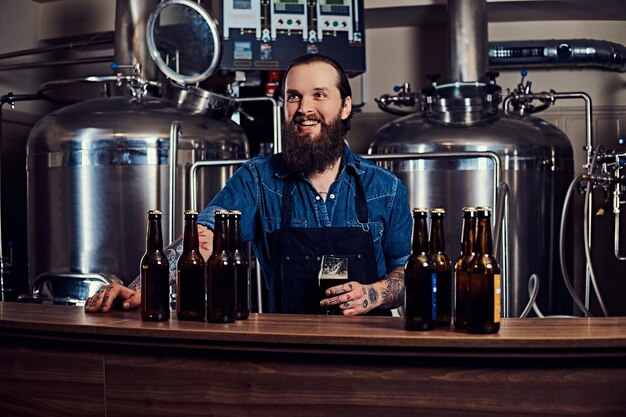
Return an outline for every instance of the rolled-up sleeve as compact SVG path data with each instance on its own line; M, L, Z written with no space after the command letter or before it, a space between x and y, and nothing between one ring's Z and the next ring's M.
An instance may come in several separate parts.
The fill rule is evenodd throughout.
M215 223L215 211L220 209L231 210L238 210L242 212L241 224L242 240L247 241L252 240L254 236L256 212L258 210L259 194L259 182L258 173L255 168L253 160L247 162L239 168L227 182L224 188L218 193L198 216L198 223L207 227L213 230Z
M387 228L388 231L383 242L383 249L387 266L387 272L405 265L410 255L411 250L412 219L408 199L408 192L406 188L398 178L396 178L397 184L396 191L393 195L393 200L391 206Z

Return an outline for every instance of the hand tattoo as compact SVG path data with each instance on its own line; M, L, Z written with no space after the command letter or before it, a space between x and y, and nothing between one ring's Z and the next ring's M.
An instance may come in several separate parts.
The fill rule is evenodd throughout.
M378 300L378 293L374 287L372 286L368 286L367 290L369 299L372 304L376 304Z
M381 292L381 303L380 307L385 308L393 308L401 306L404 302L404 268L399 267L389 273L384 280L384 285Z

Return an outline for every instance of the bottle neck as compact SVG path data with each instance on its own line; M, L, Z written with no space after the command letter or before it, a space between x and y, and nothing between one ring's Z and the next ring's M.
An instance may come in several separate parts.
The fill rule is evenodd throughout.
M183 243L183 252L195 251L199 251L199 240L197 224L197 220L192 218L185 220L184 236Z
M430 245L431 253L441 252L445 252L445 237L444 232L443 217L434 217L432 220L431 226Z
M427 225L426 218L422 216L414 216L413 246L412 244L413 253L427 253L428 249L428 240Z
M468 255L474 252L475 231L476 227L476 221L475 217L467 217L463 219L463 229L461 246L462 250L462 254Z
M147 251L151 252L158 251L163 252L163 240L162 236L161 223L160 219L150 219L148 223L148 228L146 245Z
M216 253L226 251L229 249L226 246L228 241L227 230L227 224L226 217L217 216L215 220L215 225L213 245L213 252Z
M482 255L489 254L489 255L493 254L491 227L490 217L479 217L478 220L477 240L475 248L475 252Z
M240 221L237 217L229 220L228 225L229 223L229 250L232 251L239 250L241 241L240 225Z

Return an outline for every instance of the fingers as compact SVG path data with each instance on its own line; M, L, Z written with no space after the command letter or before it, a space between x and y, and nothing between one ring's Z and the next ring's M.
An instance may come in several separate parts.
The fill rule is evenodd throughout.
M112 307L119 296L123 301L123 308L128 309L136 307L140 304L140 298L139 293L132 290L122 285L115 283L110 284L101 288L97 293L87 299L84 308L87 313L104 312L108 312Z
M118 298L123 299L122 306L123 309L133 309L140 306L141 302L141 296L139 292L130 289L126 287L121 287L121 289Z
M372 295L376 296L376 292L371 285L364 285L357 282L351 282L338 286L329 288L325 293L332 296L319 302L321 306L325 307L338 305L344 315L357 315L366 313L376 307L375 303L376 299L372 300Z

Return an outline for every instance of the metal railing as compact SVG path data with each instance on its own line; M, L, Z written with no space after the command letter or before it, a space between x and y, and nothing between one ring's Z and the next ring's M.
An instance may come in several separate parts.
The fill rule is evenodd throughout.
M487 158L492 160L494 165L492 187L493 185L493 203L492 207L494 214L494 239L495 257L499 255L500 248L502 252L502 277L503 317L509 317L508 299L509 255L508 232L509 219L508 200L508 185L502 182L502 164L499 155L493 152L467 152L442 152L391 154L382 154L360 155L365 159L378 162L391 161L404 161L426 159L464 159ZM200 211L201 207L197 207L197 170L204 167L222 167L240 165L248 161L248 159L231 160L198 161L191 165L189 179L188 189L190 193L191 208ZM259 290L258 298L259 302L259 312L262 312L260 293L261 283L259 270L257 266L257 283Z

